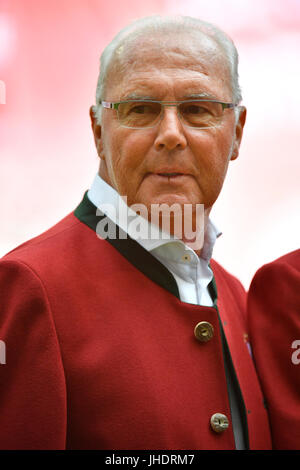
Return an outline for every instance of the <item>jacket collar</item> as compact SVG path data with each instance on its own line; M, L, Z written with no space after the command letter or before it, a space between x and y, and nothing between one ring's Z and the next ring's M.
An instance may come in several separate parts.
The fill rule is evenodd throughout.
M115 229L109 231L117 236L107 236L106 241L112 245L123 256L140 271L157 284L164 288L179 299L179 293L176 281L168 269L161 263L148 251L126 233L94 205L89 199L86 191L81 202L74 211L74 215L83 223L97 233L97 226L105 217L109 221L110 227ZM217 291L214 277L208 287L215 306L217 299Z

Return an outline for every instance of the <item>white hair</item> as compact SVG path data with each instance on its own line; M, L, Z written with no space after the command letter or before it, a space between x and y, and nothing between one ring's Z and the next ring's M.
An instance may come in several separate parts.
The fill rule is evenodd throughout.
M101 102L105 97L106 86L108 85L107 80L109 70L116 60L116 51L119 59L124 55L130 45L140 37L150 33L152 36L156 33L178 32L177 33L196 31L203 33L215 41L222 51L230 72L233 101L238 104L242 99L241 89L239 84L238 67L238 52L231 38L219 28L212 24L193 17L181 16L163 16L156 15L138 19L121 30L107 46L103 51L100 60L100 71L97 84L96 93L96 106L92 107L99 123L101 120L101 113L102 109ZM239 110L236 107L236 118Z

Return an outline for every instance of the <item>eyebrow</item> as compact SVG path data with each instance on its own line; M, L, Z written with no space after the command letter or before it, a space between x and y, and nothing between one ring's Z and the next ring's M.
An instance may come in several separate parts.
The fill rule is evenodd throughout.
M135 100L148 100L161 101L156 99L154 96L148 95L141 95L133 92L126 96L121 98L120 101ZM216 97L210 94L205 92L200 92L202 93L192 93L184 96L180 101L184 100L199 99L207 98L208 99L217 99Z
M195 93L189 94L184 96L184 99L201 99L205 98L210 99L216 99L216 97L210 94L205 92L200 92L202 93Z
M141 95L136 93L129 93L131 94L124 96L126 97L121 98L120 101L135 100L154 100L156 99L152 96Z

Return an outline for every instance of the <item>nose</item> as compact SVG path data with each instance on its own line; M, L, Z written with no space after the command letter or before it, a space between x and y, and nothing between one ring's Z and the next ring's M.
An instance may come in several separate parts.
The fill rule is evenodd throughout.
M165 149L170 150L178 149L179 150L183 150L187 145L187 143L182 124L177 113L177 107L167 107L165 106L162 112L163 112L161 120L158 125L158 129L156 138L154 144L157 150Z

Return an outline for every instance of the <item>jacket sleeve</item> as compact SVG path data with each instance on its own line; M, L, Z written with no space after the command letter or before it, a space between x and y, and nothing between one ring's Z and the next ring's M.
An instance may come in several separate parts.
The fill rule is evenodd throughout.
M0 352L0 449L64 449L66 438L66 391L64 371L57 337L49 303L45 289L41 281L32 269L22 262L4 258L0 262Z

